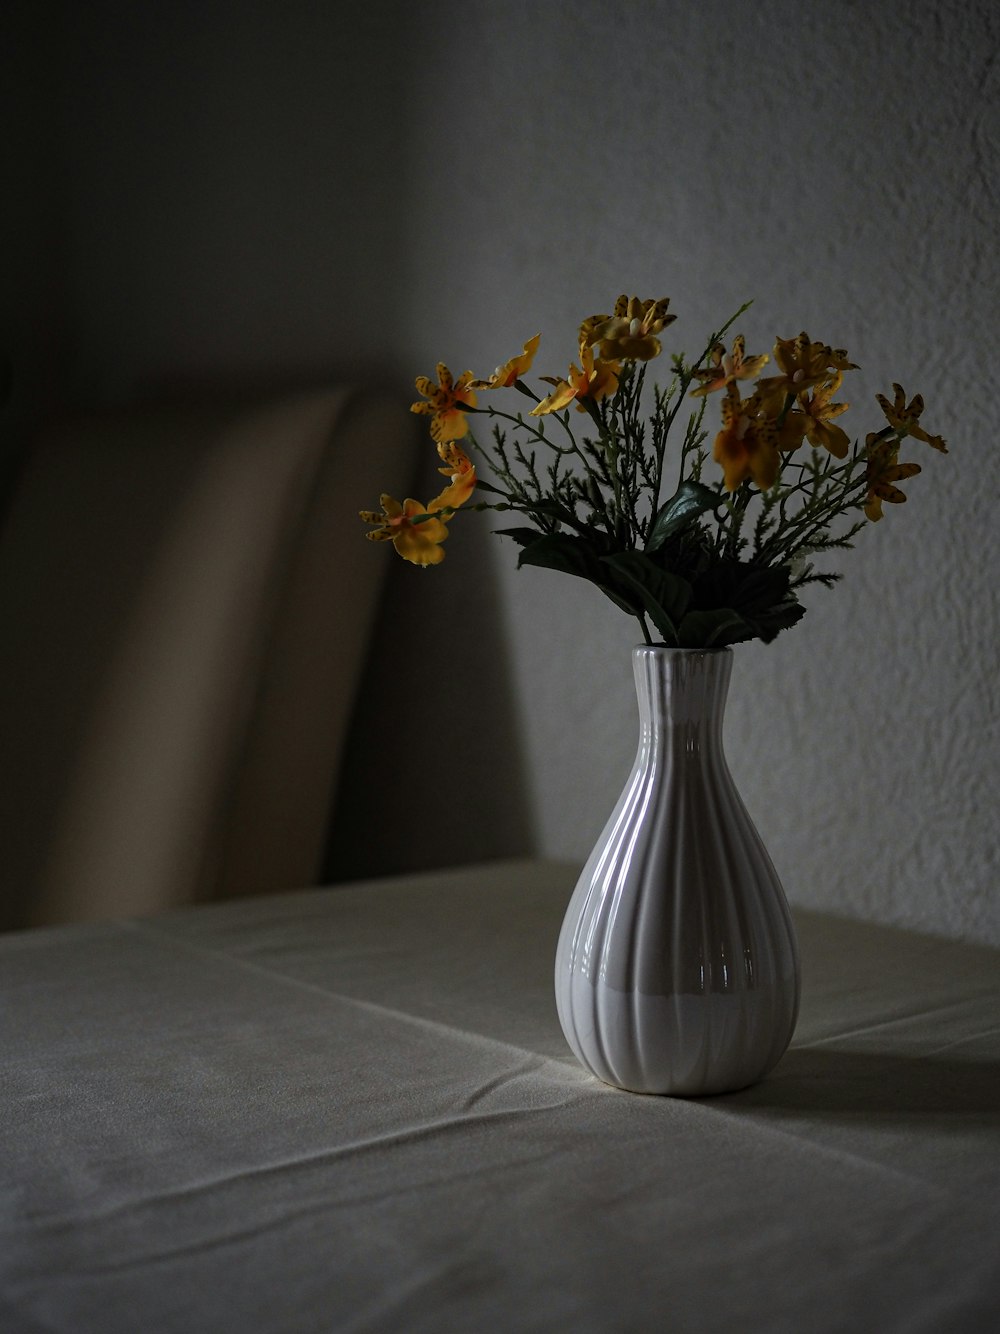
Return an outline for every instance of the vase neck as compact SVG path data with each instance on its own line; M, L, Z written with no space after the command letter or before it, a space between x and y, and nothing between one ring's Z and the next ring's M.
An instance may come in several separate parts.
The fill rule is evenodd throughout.
M643 646L637 646L632 653L642 738L647 741L663 738L682 743L687 749L721 746L722 724L732 666L731 650L690 650Z

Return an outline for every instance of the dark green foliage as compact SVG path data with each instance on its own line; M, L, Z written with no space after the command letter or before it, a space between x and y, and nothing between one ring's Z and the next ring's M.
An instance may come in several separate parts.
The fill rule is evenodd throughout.
M648 553L656 552L662 547L668 538L681 531L706 511L718 508L722 502L719 493L698 482L687 480L682 482L674 496L662 506L652 522L645 548Z

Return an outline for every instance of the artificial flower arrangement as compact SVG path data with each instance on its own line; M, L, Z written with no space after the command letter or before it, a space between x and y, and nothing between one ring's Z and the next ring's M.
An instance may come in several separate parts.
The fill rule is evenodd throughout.
M642 415L647 365L663 351L659 335L675 319L666 300L622 296L611 315L591 315L578 329L579 360L564 378L540 376L552 389L543 397L524 382L541 342L538 334L487 379L475 379L469 370L455 380L444 363L437 366L437 383L420 376L412 412L428 416L447 484L428 504L381 495L381 512L361 511L372 541L390 541L402 558L424 568L442 561L450 523L459 509L510 511L529 525L498 530L520 547L519 564L542 566L584 578L640 623L645 641L687 648L715 648L754 638L767 642L805 615L797 592L811 582L831 586L840 575L814 569L813 557L849 547L866 522L882 519L882 505L906 500L897 483L921 472L918 463L898 461L901 442L911 436L944 453L945 441L921 427L922 399L893 384L893 399L876 395L887 424L853 443L837 421L850 404L834 401L845 374L857 368L845 352L800 334L773 344L774 375L763 375L769 354L747 355L742 334L727 348L722 338L748 308L746 304L709 340L697 361L674 353L669 384L652 388L652 412ZM480 406L478 394L511 388L534 402L526 413ZM720 471L710 476L706 407L714 393L721 397L721 421L710 454ZM492 429L489 442L480 443L470 428L470 418L482 416ZM668 453L671 432L687 403L678 453ZM574 430L571 409L584 416L586 432ZM478 476L477 464L486 463L492 480Z

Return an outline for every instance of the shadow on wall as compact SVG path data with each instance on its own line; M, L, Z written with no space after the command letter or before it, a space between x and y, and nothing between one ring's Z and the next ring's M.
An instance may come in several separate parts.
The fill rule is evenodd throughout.
M372 545L371 559L392 561L344 754L327 855L326 880L336 882L535 853L537 844L499 608L499 596L487 546L494 539L485 524L458 517L453 526L444 563L427 571L401 561L387 545ZM438 484L427 480L418 495Z

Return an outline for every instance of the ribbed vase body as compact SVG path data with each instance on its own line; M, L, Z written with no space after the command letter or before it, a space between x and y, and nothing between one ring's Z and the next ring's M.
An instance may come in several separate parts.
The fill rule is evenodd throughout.
M695 1096L733 1091L757 1081L778 1061L791 1039L799 1007L799 966L794 930L780 882L732 780L722 748L722 722L732 665L732 650L689 650L638 646L633 653L641 735L635 763L620 799L586 865L568 907L557 948L555 978L558 1015L568 1042L582 1064L605 1082L635 1092Z

